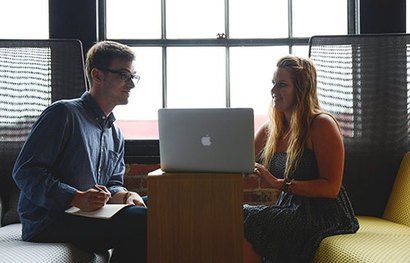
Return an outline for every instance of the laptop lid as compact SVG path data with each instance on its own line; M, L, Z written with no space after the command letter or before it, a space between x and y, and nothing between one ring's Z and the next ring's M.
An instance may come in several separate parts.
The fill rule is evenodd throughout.
M249 108L218 108L216 109L159 109L158 114L160 155L161 169L166 172L205 172L250 173L254 171L254 120L253 109Z

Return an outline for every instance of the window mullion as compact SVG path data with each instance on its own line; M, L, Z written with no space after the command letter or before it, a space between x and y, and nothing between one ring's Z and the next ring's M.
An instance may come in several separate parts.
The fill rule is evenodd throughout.
M230 95L230 50L228 45L226 48L226 107L230 107L231 105L230 100L231 102Z
M106 17L106 1L104 0L98 0L97 3L97 16L98 20L97 27L97 41L101 41L106 39L106 30L107 26L105 25L107 24Z
M164 40L166 39L166 0L161 0L161 39Z
M226 39L229 39L229 0L225 0L225 35Z
M347 1L348 11L347 9L348 15L348 34L358 34L360 33L359 20L359 9L360 5L359 4L359 0L347 0L348 2Z
M290 40L293 36L293 6L293 2L292 0L288 0L288 36Z
M225 37L227 41L226 42L226 75L226 107L230 107L231 105L230 100L231 102L230 93L230 54L229 37L230 39L229 32L229 0L225 0Z
M162 48L162 98L162 106L163 108L167 108L167 48L168 47L164 46Z
M163 44L162 45L162 106L163 108L167 108L167 47L164 43L166 42L166 0L161 0L161 39Z
M288 0L288 35L289 39L292 39L293 35L293 4L292 0ZM292 45L289 45L289 53L292 54Z

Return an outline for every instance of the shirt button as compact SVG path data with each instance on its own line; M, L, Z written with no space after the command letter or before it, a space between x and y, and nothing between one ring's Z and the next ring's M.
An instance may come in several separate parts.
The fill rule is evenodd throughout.
M104 116L102 116L102 119L105 120L107 118Z
M101 152L104 152L104 148L101 148Z
M99 168L98 170L99 174L101 172L101 168Z

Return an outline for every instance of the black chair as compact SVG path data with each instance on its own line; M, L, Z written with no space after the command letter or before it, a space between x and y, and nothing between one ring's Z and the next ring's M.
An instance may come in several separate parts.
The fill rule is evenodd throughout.
M408 83L410 70L410 56L409 51L410 35L404 34L380 34L374 35L316 36L311 37L309 45L309 55L317 67L318 94L322 108L331 113L338 119L344 136L345 152L344 184L349 194L355 211L357 215L381 216L383 212L402 158L409 149L409 114L410 96Z
M77 40L0 40L0 170L0 219L1 224L0 233L0 252L3 261L8 256L16 262L45 262L49 261L68 262L106 262L108 257L85 252L70 245L44 244L32 247L29 242L21 242L20 231L16 234L11 228L17 229L16 223L19 223L16 207L19 196L19 192L11 176L12 168L20 150L33 124L44 109L52 103L58 100L79 97L88 88L84 72L83 48L81 42ZM10 247L20 247L21 254L14 253ZM30 253L37 253L35 257L30 257ZM6 238L4 232L13 239Z

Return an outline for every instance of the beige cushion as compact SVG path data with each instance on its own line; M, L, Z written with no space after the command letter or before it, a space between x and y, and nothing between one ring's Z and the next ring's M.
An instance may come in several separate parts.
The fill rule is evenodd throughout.
M410 262L410 227L402 225L386 220L374 217L358 216L360 228L357 233L353 234L338 235L329 237L323 239L315 255L313 262L320 262L327 263L331 262L346 263L360 262L377 263L387 263Z
M383 218L410 227L410 152L404 156L402 161L392 189L392 191L383 215Z

